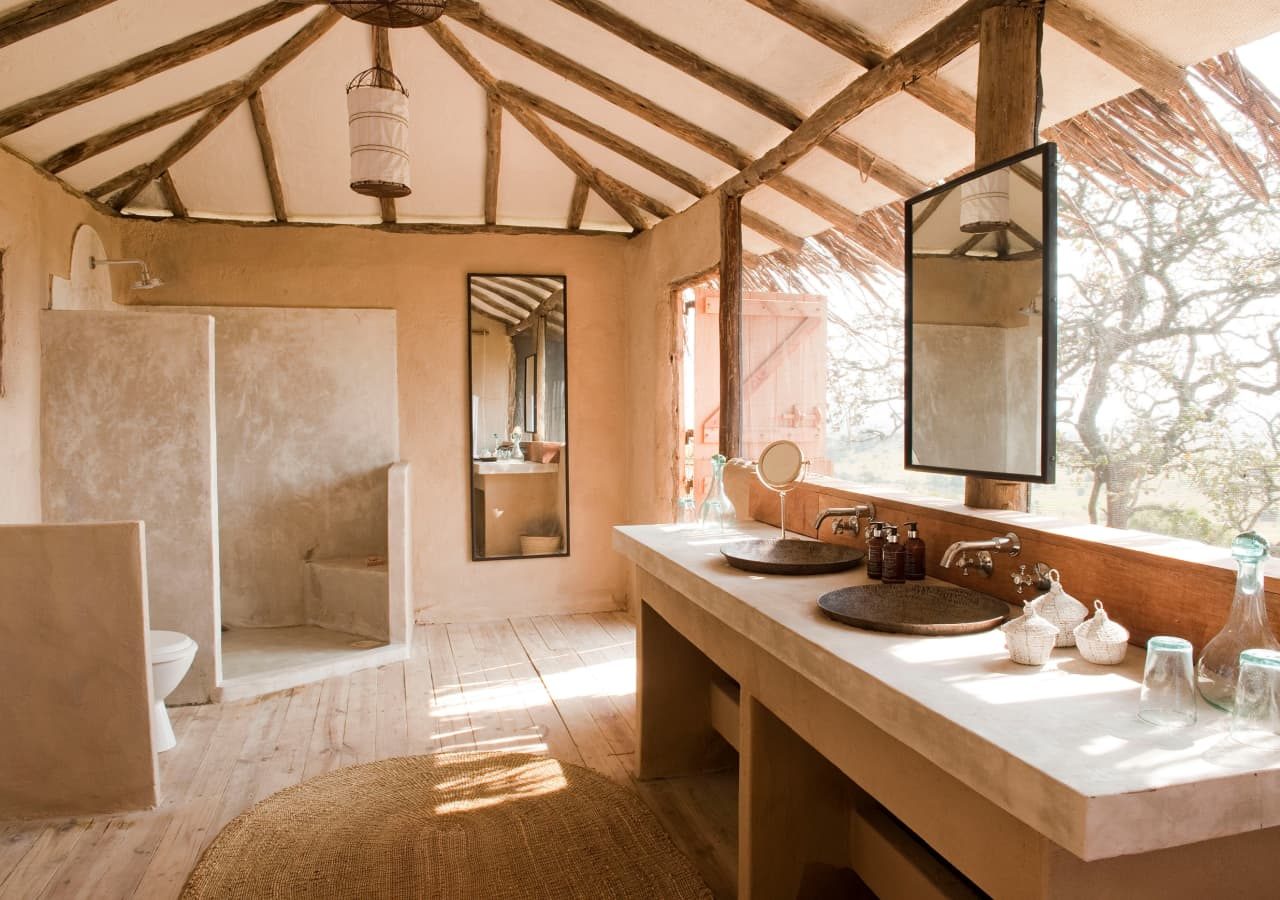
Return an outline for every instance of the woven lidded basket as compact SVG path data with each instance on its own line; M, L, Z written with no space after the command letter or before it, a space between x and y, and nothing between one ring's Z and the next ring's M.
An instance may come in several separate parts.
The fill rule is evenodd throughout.
M1033 666L1043 665L1048 660L1058 638L1058 627L1039 614L1038 599L1025 602L1024 615L1001 626L1001 630L1004 634L1010 657L1015 663Z
M1127 652L1129 633L1127 629L1110 619L1100 600L1095 600L1095 615L1089 620L1081 624L1074 629L1076 644L1082 657L1089 662L1102 665L1115 665L1122 662Z

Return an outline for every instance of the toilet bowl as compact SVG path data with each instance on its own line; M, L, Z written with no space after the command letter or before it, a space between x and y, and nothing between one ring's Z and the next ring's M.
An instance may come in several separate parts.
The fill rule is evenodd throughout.
M176 740L165 705L165 699L180 683L192 664L198 648L197 643L187 635L173 631L151 630L149 634L149 646L152 670L153 707L151 719L152 736L155 752L163 752L176 746Z

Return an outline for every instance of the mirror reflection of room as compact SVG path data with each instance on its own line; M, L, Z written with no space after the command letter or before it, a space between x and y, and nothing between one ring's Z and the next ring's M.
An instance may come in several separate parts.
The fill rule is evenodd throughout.
M911 205L911 418L910 463L923 467L1036 477L1042 476L1045 330L1044 156L1034 155L916 200Z
M565 320L565 277L521 275L472 275L468 277L471 377L470 399L472 528L472 553L475 560L568 555L567 405Z

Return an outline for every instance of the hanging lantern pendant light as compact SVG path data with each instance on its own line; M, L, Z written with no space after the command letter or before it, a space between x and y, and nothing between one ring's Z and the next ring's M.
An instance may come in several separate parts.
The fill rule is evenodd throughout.
M422 26L438 19L445 12L446 0L330 0L330 5L344 16L369 25L391 28L402 28Z
M409 145L408 94L399 78L388 69L375 66L358 74L347 86L347 100L351 154L351 189L359 194L381 198L399 198L411 194Z

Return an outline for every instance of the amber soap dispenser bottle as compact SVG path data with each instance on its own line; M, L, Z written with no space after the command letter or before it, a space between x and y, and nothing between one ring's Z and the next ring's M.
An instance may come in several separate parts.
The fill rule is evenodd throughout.
M882 573L883 549L885 545L885 523L874 521L868 525L869 531L867 542L866 569L867 576L873 579L881 579Z
M907 539L904 545L905 553L905 562L904 573L905 579L914 581L923 580L926 574L926 544L918 535L918 524L911 521L904 526L907 530Z
M899 541L899 531L897 527L891 526L887 528L887 538L882 551L883 560L882 565L882 581L886 584L899 584L904 582L905 561L906 549Z

